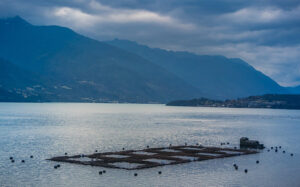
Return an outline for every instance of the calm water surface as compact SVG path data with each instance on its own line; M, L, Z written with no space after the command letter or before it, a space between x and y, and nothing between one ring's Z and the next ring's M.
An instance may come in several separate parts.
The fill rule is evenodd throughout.
M169 107L161 105L123 104L80 104L74 103L66 104L62 103L40 104L10 103L0 103L0 186L273 186L300 186L300 110L240 109L210 108L175 107ZM268 147L280 145L284 148L277 153L264 151L260 154L220 159L155 168L137 171L139 177L134 177L135 171L130 171L105 168L107 173L99 177L98 171L104 168L63 163L59 169L53 170L55 162L44 160L53 156L60 156L66 152L70 154L91 153L96 149L102 152L120 150L124 147L128 149L142 149L148 145L153 147L185 144L183 143L219 146L221 142L230 142L231 147L238 145L239 138L246 135L252 139L258 139ZM240 171L235 171L231 164L237 163ZM12 164L9 159L10 155L14 157L16 162ZM246 168L250 171L246 174L242 171ZM255 160L260 160L260 164L255 164ZM158 175L157 171L162 171L162 175ZM292 158L289 153L295 153ZM23 158L26 163L20 163ZM282 150L288 152L283 155ZM30 159L31 154L34 158Z

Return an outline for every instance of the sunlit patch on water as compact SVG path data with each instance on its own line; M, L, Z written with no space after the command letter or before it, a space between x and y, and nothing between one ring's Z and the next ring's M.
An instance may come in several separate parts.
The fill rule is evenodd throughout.
M220 154L208 153L196 153L200 156L212 156L216 157L221 155L221 152Z
M165 152L181 152L181 151L173 149L162 149L158 151Z
M143 151L136 151L131 153L134 153L132 154L143 155L155 155L156 153L149 152Z
M132 169L138 168L139 167L144 165L142 164L135 163L121 162L117 162L109 164L111 165L119 168Z
M157 159L147 159L144 161L154 162L160 164L169 164L175 162L171 160Z
M87 161L87 162L90 161L97 161L95 160L100 161L102 160L100 159L95 159L87 157L80 157L76 158L69 158L68 160L80 161L84 161L82 162Z
M194 161L198 160L198 157L184 156L172 156L173 158L177 158L185 160Z
M114 154L110 155L104 155L105 157L114 158L127 158L130 156L123 155L119 155Z
M227 151L223 150L220 152L228 154L242 154L242 152L234 151Z
M182 118L178 119L172 119L176 121L191 122L214 122L218 120L214 119L202 119L190 118L192 119L188 118Z

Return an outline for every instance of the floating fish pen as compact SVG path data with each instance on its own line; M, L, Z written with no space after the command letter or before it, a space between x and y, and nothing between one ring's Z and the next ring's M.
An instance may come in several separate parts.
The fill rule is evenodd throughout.
M237 156L259 153L257 151L244 149L219 148L217 147L191 146L170 146L172 147L150 148L139 150L130 150L114 152L96 153L88 155L84 155L64 156L54 157L48 160L61 162L65 162L77 164L87 165L130 170L150 168L160 166L179 164L197 161Z

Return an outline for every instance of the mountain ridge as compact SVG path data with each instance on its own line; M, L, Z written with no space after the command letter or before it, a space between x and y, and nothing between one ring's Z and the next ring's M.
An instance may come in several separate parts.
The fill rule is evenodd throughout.
M128 102L166 102L171 98L190 97L200 93L194 88L163 68L146 60L139 56L108 44L94 40L78 34L69 29L55 26L34 26L19 20L19 18L0 20L0 57L5 58L19 67L37 74L44 77L48 80L55 80L57 87L66 86L74 90L64 90L56 93L58 98L53 101L85 101L86 99L97 102L113 101Z
M115 39L111 41L106 41L107 43L131 52L134 52L139 55L150 61L160 65L177 75L181 78L195 87L203 91L206 91L205 97L216 99L226 99L271 93L284 93L289 91L282 87L273 80L244 61L237 58L228 58L218 55L198 55L193 53L170 51L157 48L150 48L150 47L126 40Z
M0 19L0 65L5 63L10 70L2 72L0 83L3 95L7 94L16 95L25 101L86 102L116 102L165 103L171 100L188 99L199 97L206 97L214 99L226 99L251 95L258 95L262 93L286 92L286 89L280 86L274 81L255 69L244 61L236 58L230 59L220 55L198 55L187 52L168 51L157 48L152 48L130 41L118 40L118 44L109 41L103 42L95 40L79 34L68 28L57 26L35 26L18 16L13 18ZM246 83L246 79L251 77L252 82ZM27 86L21 82L27 80ZM9 82L15 79L20 82ZM8 74L9 71L18 72ZM227 76L232 74L234 77ZM33 87L39 85L41 87Z

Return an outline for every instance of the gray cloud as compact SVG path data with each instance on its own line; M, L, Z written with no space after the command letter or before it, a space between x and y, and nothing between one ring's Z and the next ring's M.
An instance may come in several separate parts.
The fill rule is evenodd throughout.
M190 51L200 54L220 54L229 57L239 57L245 60L258 69L270 76L282 85L295 85L300 84L300 52L300 1L290 0L255 0L251 1L231 0L200 1L196 0L155 0L151 1L145 0L51 0L44 1L40 0L0 0L0 16L9 16L20 15L34 24L45 25L55 24L69 27L81 33L100 40L107 40L115 38L119 38L132 40L155 47L160 47L165 49Z

